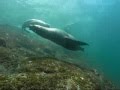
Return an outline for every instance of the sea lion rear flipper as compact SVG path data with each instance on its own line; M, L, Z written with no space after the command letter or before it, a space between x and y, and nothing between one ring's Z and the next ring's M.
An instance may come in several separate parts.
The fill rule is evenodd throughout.
M76 41L81 45L90 45L88 43L80 41Z
M80 50L84 52L84 48L83 47L79 47L79 51Z
M72 39L68 37L65 37L66 41L70 44L75 45L79 45L77 46L82 45L89 45L87 43L80 41Z
M82 43L78 41L67 37L65 39L66 43L65 41L65 48L67 48L71 50L79 50L84 51L84 48L80 46L83 45L84 45L84 43L80 44ZM85 44L86 46L86 43Z

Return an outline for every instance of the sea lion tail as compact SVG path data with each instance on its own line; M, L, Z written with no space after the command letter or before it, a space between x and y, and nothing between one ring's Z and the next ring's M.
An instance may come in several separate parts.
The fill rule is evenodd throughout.
M88 43L80 41L74 41L74 42L76 49L77 50L81 50L83 53L85 49L82 47L80 46L86 45L90 45Z
M78 43L80 45L90 45L88 43L80 41L76 41L76 43Z

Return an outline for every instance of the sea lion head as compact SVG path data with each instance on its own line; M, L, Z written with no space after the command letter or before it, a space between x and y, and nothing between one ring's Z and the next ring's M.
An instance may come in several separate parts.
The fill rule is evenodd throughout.
M41 20L35 19L30 19L26 21L25 21L23 25L22 26L22 30L26 30L25 29L30 27L32 25L39 25L44 27L48 27L49 29L50 26L51 25Z

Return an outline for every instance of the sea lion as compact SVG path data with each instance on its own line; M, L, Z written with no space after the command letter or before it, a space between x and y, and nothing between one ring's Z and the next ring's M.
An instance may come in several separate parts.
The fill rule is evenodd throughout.
M77 51L79 50L84 51L84 48L80 47L84 45L89 45L87 43L76 40L73 36L62 30L55 28L49 28L38 25L30 25L28 28L34 32L42 37L52 41L53 42L59 45L60 45L65 48L70 50Z
M46 27L50 27L51 26L47 23L41 20L35 19L30 19L26 21L25 21L23 25L22 26L23 31L24 30L28 27L30 26L28 25L38 25Z

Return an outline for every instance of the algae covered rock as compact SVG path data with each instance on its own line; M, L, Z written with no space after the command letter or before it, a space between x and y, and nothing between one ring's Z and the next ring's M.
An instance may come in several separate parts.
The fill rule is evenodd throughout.
M6 47L6 41L4 39L0 38L0 46L5 47Z
M26 60L20 62L19 66L16 72L16 73L9 75L3 76L5 75L0 75L0 90L102 90L103 87L101 83L101 79L92 72L86 69L80 68L73 64L61 61L54 58L44 57L45 58L41 57L43 58L30 58Z
M18 61L17 55L14 53L13 54L9 48L1 47L0 48L0 73L3 73L12 72L16 69Z

